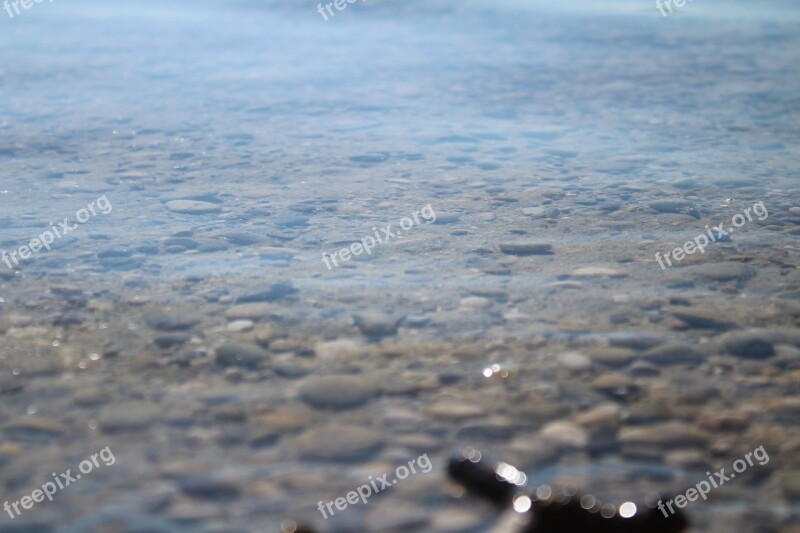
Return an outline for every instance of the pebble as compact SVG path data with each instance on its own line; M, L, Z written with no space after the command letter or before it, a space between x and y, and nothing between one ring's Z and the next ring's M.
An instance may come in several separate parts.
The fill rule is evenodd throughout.
M225 317L229 319L238 320L256 320L268 317L279 309L274 304L265 302L256 302L236 305L232 307L225 312Z
M425 530L434 533L463 533L477 531L483 524L483 519L479 513L473 510L467 509L459 506L445 508L440 510L432 517L430 528Z
M186 333L171 333L155 337L153 343L159 348L166 349L187 343L192 337Z
M146 428L154 424L158 420L163 409L156 404L148 401L134 400L109 405L102 409L98 417L99 427L106 433L122 431L134 431Z
M634 399L639 395L640 389L634 380L626 374L616 373L606 373L600 375L592 381L592 388L609 396L616 399L626 401Z
M681 280L691 279L697 277L706 280L719 282L738 281L747 281L756 275L756 269L743 264L731 262L723 262L719 263L711 263L686 267L683 274L680 277Z
M62 423L56 420L40 416L26 416L10 422L3 427L3 433L5 437L13 440L32 441L46 441L54 439L61 435L65 431Z
M285 299L298 293L298 290L290 283L284 282L280 282L271 285L259 288L245 295L238 298L237 303L266 302L273 302Z
M615 332L607 336L608 340L611 345L615 347L629 348L636 350L646 350L655 347L663 342L662 338L652 335L643 333L627 332Z
M305 428L311 424L314 419L314 413L307 407L301 404L297 404L279 408L254 420L257 428L273 430L280 432L294 432Z
M675 310L672 314L691 328L699 329L726 330L733 328L735 326L729 321L718 311L706 310L688 309L686 310Z
M175 213L200 215L205 214L216 213L221 211L221 206L208 202L193 200L174 200L166 203L166 208Z
M397 532L406 531L430 531L429 518L425 512L413 505L399 503L395 502L394 504L377 505L372 509L367 523L369 531Z
M671 342L651 349L642 354L642 358L654 364L659 365L694 364L702 363L707 358L703 355L687 344Z
M292 216L282 217L274 220L276 226L284 228L304 228L308 226L308 217L303 216L299 215L294 215Z
M735 332L731 334L724 339L723 344L726 352L731 355L742 358L760 360L772 357L776 353L772 343L765 339L759 331L745 331L741 332Z
M590 358L583 354L575 352L568 352L558 355L557 360L558 364L567 369L574 371L581 371L589 369L592 363Z
M221 501L230 501L239 497L241 490L237 485L218 479L211 475L203 474L197 474L180 478L176 480L176 484L181 491L190 497L202 499L216 502Z
M654 210L661 213L682 214L688 215L696 219L699 219L701 215L697 210L693 203L683 200L661 200L649 203L649 207Z
M365 349L363 344L357 340L344 338L330 341L324 341L317 343L314 347L314 351L318 359L322 361L347 361L359 357Z
M358 426L343 424L336 424L310 430L304 433L297 439L296 446L302 458L329 461L350 461L367 459L371 455L378 451L383 445L383 439L378 431Z
M783 490L787 497L796 502L800 501L800 470L794 470L783 473L781 476L781 482Z
M645 427L622 428L619 435L619 441L624 446L645 446L652 447L662 450L670 450L685 447L691 448L698 447L704 448L711 439L710 435L704 431L682 422L668 422Z
M436 418L453 420L472 419L485 415L485 410L479 406L469 404L454 398L440 399L435 401L424 409L425 413Z
M575 277L592 277L615 278L627 277L627 274L619 270L610 268L602 267L591 266L578 268L571 272L571 275Z
M260 347L254 344L228 341L216 350L216 364L223 367L239 367L252 370L259 368L261 364L269 359L269 354Z
M365 312L353 316L353 322L362 334L369 339L378 339L396 334L400 323L402 319L378 312Z
M227 328L228 332L242 332L247 331L253 328L254 324L253 320L245 319L239 319L228 323Z
M523 214L535 218L544 218L557 219L561 212L560 209L554 207L548 208L540 207L536 206L522 209Z
M546 424L539 433L542 439L551 444L577 449L583 449L588 445L589 439L588 432L580 426L570 421L557 421Z
M160 331L178 331L191 329L196 325L201 322L201 318L196 315L188 313L174 311L176 312L154 312L146 313L143 317L144 322L151 328Z
M502 253L510 255L522 256L533 255L552 255L554 252L551 244L539 243L504 243L499 245L499 248Z
M630 349L609 347L605 347L592 350L589 354L590 359L595 362L606 366L617 367L622 367L628 365L636 356L636 352Z
M361 375L355 376L347 375L329 376L308 378L300 387L299 394L301 399L307 404L319 409L347 409L361 406L378 394L379 388L372 378Z
M488 440L507 441L515 434L515 428L505 420L491 420L472 423L468 423L460 427L456 433L456 439L469 442L479 440L484 441Z

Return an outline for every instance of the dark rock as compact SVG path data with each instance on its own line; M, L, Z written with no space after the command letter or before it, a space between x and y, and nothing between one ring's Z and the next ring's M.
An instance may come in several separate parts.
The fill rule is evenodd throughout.
M642 358L654 364L661 365L684 364L697 364L703 362L705 357L688 345L680 343L669 343L649 350L642 354Z
M199 317L187 314L175 312L151 312L144 315L144 322L151 328L160 331L181 331L190 329L196 325L201 321Z
M176 482L181 491L191 497L201 499L213 501L230 501L239 497L241 490L235 485L214 478L208 475L200 474L179 478Z
M531 255L552 255L553 253L552 245L541 243L505 243L499 245L500 251L505 254L522 256Z
M217 349L216 354L216 361L217 365L225 367L234 366L254 370L258 368L265 361L269 360L269 354L257 345L229 341Z
M237 303L266 302L270 302L282 300L299 292L291 283L284 282L280 282L260 289L237 299Z
M700 214L695 207L693 203L682 200L661 200L649 203L649 207L654 210L661 213L682 214L688 215L696 219L700 218Z
M773 345L767 340L761 337L758 333L744 332L738 332L728 337L724 342L724 347L726 352L737 357L749 359L766 359L776 354Z
M364 336L373 339L378 339L396 334L400 323L402 322L402 318L397 318L383 313L375 312L366 312L354 316L353 321L356 326Z

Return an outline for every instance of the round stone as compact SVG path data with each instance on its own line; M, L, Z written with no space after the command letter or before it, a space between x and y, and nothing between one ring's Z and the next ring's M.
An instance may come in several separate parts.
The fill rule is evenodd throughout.
M369 378L364 376L339 375L339 376L314 377L307 380L300 386L300 398L307 404L320 409L345 409L357 407L365 403L379 392L377 385Z
M174 200L166 203L167 209L173 212L185 214L205 214L218 212L222 209L218 205L208 202L192 200Z
M353 461L367 458L383 446L382 438L377 431L358 426L337 424L311 430L300 436L297 441L297 446L301 456L307 459L313 459L327 461Z

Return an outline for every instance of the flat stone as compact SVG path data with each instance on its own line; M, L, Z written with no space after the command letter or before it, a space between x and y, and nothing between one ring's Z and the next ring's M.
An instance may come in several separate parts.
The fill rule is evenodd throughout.
M460 441L473 441L478 440L483 441L487 440L504 441L508 441L514 434L515 430L513 426L504 420L502 421L481 421L464 425L459 428L456 433L456 439Z
M232 307L225 312L225 317L234 320L255 320L267 317L276 312L277 308L275 304L264 302L256 302L252 303L240 304Z
M685 323L691 328L698 329L727 330L735 327L732 323L726 320L719 312L708 310L685 309L687 310L677 310L673 311L673 315Z
M590 358L583 354L575 352L569 352L558 355L557 361L560 366L573 371L581 371L589 369L592 363Z
M254 324L253 320L245 319L238 319L231 322L227 324L227 330L231 332L242 332L247 331L253 328Z
M690 216L696 219L700 218L700 214L695 207L693 203L683 200L678 199L676 200L661 200L649 203L649 207L654 210L661 213L682 214Z
M484 524L483 516L476 511L458 506L438 510L433 514L430 528L424 530L433 533L460 533L478 531Z
M240 487L206 474L198 474L179 478L176 482L180 490L185 494L191 497L196 498L213 501L229 501L238 498L241 492Z
M636 350L646 350L652 348L660 344L665 340L660 337L644 333L628 332L615 332L607 336L610 344L615 347L629 348Z
M681 275L681 279L696 277L706 280L719 282L738 281L745 281L750 279L756 275L756 269L743 264L731 262L721 262L691 266L684 269Z
M639 395L640 388L632 378L625 374L617 373L606 373L600 375L592 381L592 388L607 395L619 400L629 400L634 398Z
M167 209L173 212L184 214L192 214L199 215L203 214L216 213L221 211L221 206L208 202L193 200L174 200L166 203Z
M589 440L589 436L586 430L580 426L572 422L566 421L555 421L547 424L541 429L540 435L546 442L560 446L578 449L584 449L588 444Z
M100 413L98 419L99 427L105 432L130 431L140 430L148 427L152 425L158 420L162 410L157 404L146 401L128 401L106 406Z
M146 313L143 317L145 324L151 328L160 331L180 331L190 329L202 321L198 315L175 311L177 312L154 312Z
M588 267L582 267L574 270L571 275L575 277L592 277L615 278L627 277L627 274L619 270L610 268L590 266Z
M727 336L723 342L723 345L727 353L740 358L761 360L771 357L776 354L773 344L759 331L744 331L740 332L735 332Z
M260 243L265 239L259 235L252 233L241 231L236 231L225 234L223 238L234 245L245 246Z
M301 404L297 404L279 408L255 420L254 423L259 430L274 430L280 432L294 432L307 427L313 421L312 410Z
M364 352L364 345L356 340L344 338L330 341L323 341L316 344L314 350L317 358L324 361L335 361L350 360L359 356Z
M785 495L791 500L795 502L800 501L800 470L787 471L781 475L781 484Z
M429 518L427 513L417 506L395 502L386 505L371 507L371 512L367 522L369 531L382 531L389 532L412 531L428 531Z
M174 333L169 333L155 337L153 342L158 348L166 349L187 343L191 337L189 334L178 332Z
M238 298L237 303L266 302L272 302L281 300L292 296L299 291L290 283L284 282L280 282L257 289L252 292Z
M455 420L467 419L480 417L486 414L485 410L479 406L470 404L454 399L447 398L438 400L424 409L425 413L436 418Z
M374 339L396 335L401 319L379 312L365 312L353 316L353 322L362 334L366 337Z
M692 347L686 344L680 343L669 343L650 349L642 354L643 359L652 363L659 365L688 364L698 364L706 360L705 356L697 351Z
M606 347L593 350L589 354L590 359L595 362L604 365L614 367L622 367L627 365L634 360L636 353L632 350L623 348Z
M504 243L499 245L499 248L502 253L510 255L524 256L531 255L551 255L554 253L551 244L539 243Z
M383 445L383 439L378 431L358 426L342 424L336 424L310 430L301 435L297 440L297 449L303 458L327 461L349 461L362 460L367 458L379 450Z
M379 387L370 377L361 375L356 376L347 375L316 377L307 379L300 387L299 396L307 404L320 409L346 409L361 406L379 393Z
M624 428L620 431L619 440L622 445L643 445L652 446L662 449L678 449L682 447L705 447L711 438L709 434L695 427L682 422L669 422L656 425L643 427Z
M217 349L216 354L216 361L217 365L225 367L235 366L253 370L258 368L263 362L269 360L269 354L257 345L248 343L242 343L229 341Z
M54 439L62 434L64 430L62 423L57 420L39 416L24 416L8 423L3 428L3 433L5 437L13 440L34 441L42 441Z

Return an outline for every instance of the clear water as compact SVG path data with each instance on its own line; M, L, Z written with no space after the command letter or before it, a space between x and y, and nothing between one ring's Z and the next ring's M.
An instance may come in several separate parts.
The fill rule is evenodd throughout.
M205 441L226 428L203 421L210 404L297 406L297 381L268 374L225 375L199 364L225 339L253 340L229 329L224 313L257 288L281 282L298 289L256 325L271 323L292 345L275 358L292 355L313 375L359 372L392 383L411 373L415 395L389 394L362 410L336 418L378 428L390 443L398 434L385 423L391 412L416 412L442 394L462 400L475 389L491 414L510 417L533 390L580 409L600 401L585 390L563 392L596 377L559 375L555 358L562 351L602 344L613 332L654 333L704 345L716 334L671 329L654 303L680 297L720 312L739 326L797 328L797 316L784 311L798 298L797 219L787 211L798 204L800 10L795 2L690 2L666 18L648 1L358 1L325 22L314 2L158 2L58 0L34 5L12 18L0 10L0 250L11 253L102 196L113 206L11 269L0 261L0 371L8 384L24 382L0 407L0 424L35 415L61 421L65 427L46 445L53 469L64 469L104 439L116 442L120 466L107 477L29 515L65 517L58 528L92 528L119 512L133 525L155 520L166 530L273 530L291 512L302 515L321 498L337 496L339 481L304 489L300 481L258 492L276 470L358 478L350 466L320 465L296 457L290 435L266 451ZM699 281L689 266L661 272L653 258L758 200L771 208L769 222L746 226L733 243L712 247L702 261L747 263L760 272L748 286ZM153 486L191 462L195 471L231 473L252 491L230 508L173 501L167 513L117 509L126 498L149 498ZM361 312L379 312L404 322L392 339L401 358L381 357L328 362L306 357L318 342L364 338L351 323ZM186 411L188 430L156 422L142 430L142 442L96 430L102 405L133 397ZM322 254L330 254L429 205L438 218L329 271ZM158 310L199 316L187 346L158 349L142 315ZM778 523L787 523L787 500L752 493L733 496L736 508L696 514L724 531L733 517L766 507ZM9 454L10 473L0 472L5 492L16 498L42 478L34 448ZM429 520L423 530L446 531L434 517L459 505L440 486L396 496ZM423 419L418 427L441 462L452 447L463 445L454 425ZM322 531L375 531L375 510L365 505L344 522L319 524ZM655 212L647 205L670 197L693 201L703 219ZM728 381L724 408L736 409L764 400L760 392ZM516 256L497 252L500 243L552 244L553 255ZM513 369L513 385L495 386L480 376L492 362ZM626 278L576 279L574 270L588 265L622 270ZM693 383L693 368L673 368L660 377L671 383ZM208 214L176 212L175 200L207 201ZM446 374L461 380L429 389L415 381ZM80 390L109 395L103 402L72 402ZM409 456L407 444L396 444L380 460ZM790 472L798 459L791 449L776 458ZM559 209L552 217L529 216L523 208ZM484 439L501 457L510 439ZM787 396L787 387L764 384L770 398ZM479 529L494 518L481 508ZM767 302L780 312L760 315ZM533 422L517 436L539 431ZM796 423L785 437L797 439Z

